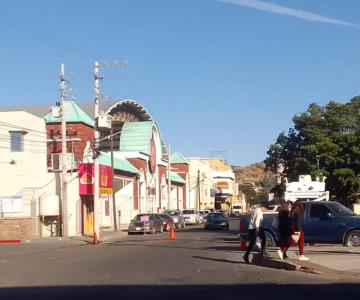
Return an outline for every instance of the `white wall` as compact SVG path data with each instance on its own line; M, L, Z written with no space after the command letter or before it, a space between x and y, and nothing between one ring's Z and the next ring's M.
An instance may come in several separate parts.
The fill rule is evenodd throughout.
M19 199L17 204L13 201L16 207L12 213L4 214L2 216L15 217L31 217L34 213L34 200L35 204L36 217L39 213L38 198L45 193L55 193L56 187L54 174L48 173L47 166L47 150L45 121L43 119L22 111L15 112L0 112L0 166L1 170L0 175L0 197L5 200L1 201L4 207L9 206L8 196L15 196ZM23 131L23 151L19 152L12 152L10 146L10 131ZM14 165L10 164L9 161L15 161Z
M214 205L214 201L215 203L214 197L211 197L210 191L213 187L213 171L208 164L204 162L199 159L187 158L189 165L189 179L190 183L189 185L190 199L188 199L187 208L198 208L197 199L198 199L197 184L198 174L198 170L200 170L200 199L202 204L200 209L211 208L209 207L211 204L213 209Z

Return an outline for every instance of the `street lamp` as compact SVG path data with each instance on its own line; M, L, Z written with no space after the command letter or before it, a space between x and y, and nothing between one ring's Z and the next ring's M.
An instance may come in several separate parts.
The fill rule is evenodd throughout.
M317 165L318 173L319 175L320 167L320 155L316 155Z

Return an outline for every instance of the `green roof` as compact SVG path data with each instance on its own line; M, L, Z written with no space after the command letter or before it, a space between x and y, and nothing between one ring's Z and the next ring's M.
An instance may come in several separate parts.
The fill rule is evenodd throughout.
M119 170L131 173L138 174L139 172L140 171L136 168L130 163L125 159L117 158L114 157L114 168L115 170ZM101 152L99 156L99 164L105 165L107 166L111 166L111 155L107 153L103 152Z
M174 182L184 184L185 182L185 181L181 176L176 173L171 171L170 174L170 178L172 182Z
M64 101L65 109L65 121L68 122L80 122L90 126L94 127L94 120L88 115L73 101ZM46 123L58 123L62 122L60 117L55 117L50 113L44 117Z
M120 140L120 144L119 151L133 151L142 152L150 156L150 143L152 135L152 129L156 122L150 121L144 121L142 122L126 122L123 126L121 132Z
M178 152L176 152L171 155L171 163L178 164L188 164L188 163L182 154Z

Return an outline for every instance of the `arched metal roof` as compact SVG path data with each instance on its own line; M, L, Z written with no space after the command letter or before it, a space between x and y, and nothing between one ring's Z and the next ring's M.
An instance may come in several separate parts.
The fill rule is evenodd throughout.
M152 118L146 109L140 104L136 101L131 99L123 99L111 105L105 112L107 114L112 116L114 121L121 121L125 122L134 121L152 121ZM131 119L125 120L123 119L127 117ZM132 115L134 119L132 121L131 118Z

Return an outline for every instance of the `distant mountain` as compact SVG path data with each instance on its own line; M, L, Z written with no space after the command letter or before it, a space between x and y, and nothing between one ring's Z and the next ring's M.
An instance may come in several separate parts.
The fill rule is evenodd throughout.
M263 162L258 162L260 163L255 163L248 166L232 166L233 171L235 174L237 184L238 183L241 185L248 184L254 186L258 186L263 184L260 183L269 182L274 182L276 179L275 174L269 171L265 171L265 163Z

